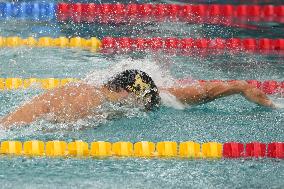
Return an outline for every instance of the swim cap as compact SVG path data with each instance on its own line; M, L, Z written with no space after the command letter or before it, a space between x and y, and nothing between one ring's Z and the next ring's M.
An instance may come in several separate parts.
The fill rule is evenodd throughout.
M158 106L160 103L160 98L159 94L158 89L151 77L146 73L142 71L132 69L134 70L126 70L118 74L108 81L106 85L110 90L118 92L119 91L123 89L127 91L127 92L134 93L137 97L142 99L145 104L144 105L147 110L151 110Z

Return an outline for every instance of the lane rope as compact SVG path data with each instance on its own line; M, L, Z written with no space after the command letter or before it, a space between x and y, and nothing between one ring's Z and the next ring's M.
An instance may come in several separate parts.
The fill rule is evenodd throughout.
M100 40L96 37L92 37L88 39L79 37L74 37L70 38L64 37L53 38L49 37L41 37L37 39L33 37L23 38L17 36L5 37L1 37L0 35L0 48L2 47L12 48L24 46L33 47L50 47L71 48L82 48L91 49L92 51L96 51L100 49L102 45Z
M149 38L132 38L124 37L118 38L110 37L106 37L102 39L102 46L103 50L107 50L126 51L139 51L150 50L154 51L161 50L175 50L186 51L194 49L202 49L225 50L235 50L258 51L284 51L284 39L277 39L261 38L257 39L253 38L212 38L214 39L206 38L176 38L172 37L166 38L157 37Z
M46 3L28 2L16 3L4 2L0 2L0 19L7 19L7 20L12 18L21 19L37 20L42 21L47 21L56 19L56 17L57 5L53 3Z
M71 78L29 78L25 79L21 78L0 78L0 91L13 90L26 89L31 88L35 88L48 90L60 87L73 82L79 82L80 80L81 79ZM249 84L262 90L264 93L269 94L275 94L277 93L284 94L284 81L266 80L267 81L250 80L246 80ZM200 83L208 81L215 82L234 82L239 80L198 80ZM181 79L177 81L181 84L186 84L193 81L192 80L182 79Z
M159 21L163 21L167 20L171 21L194 22L192 23L205 22L220 23L225 22L223 18L238 19L243 19L255 21L271 21L284 22L284 5L234 5L226 4L222 5L218 4L214 4L210 5L206 4L200 4L196 5L190 4L185 5L171 4L100 4L88 3L90 4L82 3L59 3L57 6L57 19L60 21L64 21L71 20L75 22L123 22L136 21L140 22Z
M37 140L32 140L23 142L19 141L2 141L1 143L0 154L16 156L26 156L31 157L35 156L58 157L108 157L115 156L120 157L167 158L185 158L194 159L207 158L211 159L230 158L271 158L284 159L284 142L272 142L267 144L259 142L252 142L244 144L237 142L228 142L223 144L216 142L209 142L201 144L193 141L178 142L172 141L163 141L155 143L154 142L144 141L133 143L126 141L120 141L112 143L103 141L95 141L89 144L81 140L77 140L69 143L57 140L44 142Z
M196 23L201 22L205 22L218 23L227 22L233 19L243 19L253 21L271 21L283 23L284 21L284 5L250 5L210 4L212 5L203 4L193 5L189 4L185 5L171 4L115 4L73 3L52 3L24 2L20 3L0 2L0 19L9 19L13 18L20 19L45 20L53 20L64 21L71 20L75 22L125 22L133 20L140 22L143 21L165 21L163 20L192 22ZM228 20L224 20L224 18L231 18Z
M88 48L95 51L102 50L102 52L118 52L141 51L157 51L162 50L172 52L185 52L197 49L202 50L202 49L209 50L220 51L227 50L248 51L252 52L259 51L263 52L268 51L268 52L277 51L284 52L284 38L275 39L261 38L256 39L254 38L211 38L176 38L172 37L166 38L157 37L149 38L134 38L122 37L118 38L112 37L105 37L101 40L95 37L87 38L76 37L68 38L63 36L57 38L45 37L41 37L37 39L33 37L23 38L17 36L3 37L0 36L0 48L6 47L8 48L12 48L24 46L33 47L49 47L72 48Z

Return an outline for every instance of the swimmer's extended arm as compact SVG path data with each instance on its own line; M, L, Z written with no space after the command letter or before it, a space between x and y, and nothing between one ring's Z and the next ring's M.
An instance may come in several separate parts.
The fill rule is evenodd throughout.
M237 94L241 94L243 96L248 100L257 104L267 107L275 108L275 106L271 100L260 90L250 85L245 81L237 81L233 82L207 82L188 87L182 88L173 88L168 90L173 94L180 100L188 104L203 103L215 100L216 99L231 95Z

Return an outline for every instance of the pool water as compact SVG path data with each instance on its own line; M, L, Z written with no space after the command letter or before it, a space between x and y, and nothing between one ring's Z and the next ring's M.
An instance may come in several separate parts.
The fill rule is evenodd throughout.
M56 159L42 158L8 157L0 156L0 178L1 188L179 188L284 188L284 161L273 159L243 160L201 160L114 158L102 159L72 159L60 158ZM271 110L248 102L240 96L231 96L202 105L189 107L183 110L167 107L162 107L157 111L147 114L137 111L127 111L124 116L111 119L105 119L81 120L75 123L65 124L54 124L44 120L40 120L26 127L13 129L8 131L0 130L0 140L19 140L24 141L33 139L44 140L60 140L71 141L79 139L89 142L98 140L114 142L119 141L179 141L191 140L202 143L210 141L225 142L232 141L245 142L258 141L263 142L284 141L284 109ZM139 68L150 74L159 86L169 85L173 80L183 78L206 79L231 79L284 80L284 73L283 54L263 55L256 53L233 53L225 52L219 55L199 56L172 56L160 52L156 53L136 53L120 55L107 55L76 49L5 48L0 50L0 78L13 77L27 78L34 77L44 78L49 77L63 78L68 77L84 79L92 84L101 83L108 77L125 68ZM272 27L259 26L257 31L206 25L191 25L180 23L149 24L135 27L124 25L115 26L101 25L68 25L40 23L19 22L11 20L0 24L0 35L7 36L18 34L22 37L33 36L71 36L78 35L86 37L93 36L144 36L212 37L284 37L277 29L281 26L274 23ZM0 92L0 117L14 110L18 105L43 92L37 88L26 90L6 91ZM283 107L283 98L276 94L270 97Z

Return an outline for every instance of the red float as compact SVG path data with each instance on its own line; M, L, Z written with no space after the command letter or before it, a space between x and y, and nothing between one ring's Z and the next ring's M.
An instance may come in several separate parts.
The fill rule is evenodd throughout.
M83 16L83 8L81 3L74 3L76 4L72 4L71 7L71 17L73 22L80 22L84 19Z
M273 94L277 92L278 92L279 88L279 83L276 81L270 80L272 81L264 81L262 85L262 90L267 94Z
M236 7L236 16L241 17L248 16L249 12L248 14L248 5L240 5Z
M260 17L261 15L261 10L260 6L256 5L248 5L248 12L247 10L248 16L255 17Z
M153 5L151 4L141 4L139 5L138 6L139 14L143 17L150 18L152 16L153 10Z
M261 38L263 39L259 39L259 49L262 50L273 50L274 48L274 40L273 40L266 38Z
M156 18L165 18L168 14L168 10L166 5L164 4L159 4L155 5L155 6L153 10L153 14L155 17Z
M125 22L125 17L126 9L124 4L123 4L117 3L119 4L114 4L113 8L113 12L112 21L115 23L120 23Z
M60 21L67 21L69 18L70 17L69 12L69 4L65 3L58 3L57 6L57 12L56 10L57 15L57 19Z
M113 7L114 14L117 16L124 16L126 11L126 6L123 4L117 3L119 4L115 4Z
M147 47L147 43L146 39L142 38L137 38L133 40L134 48L139 51L142 51L146 49Z
M100 4L98 5L100 12L100 14L103 16L107 16L113 14L114 10L114 5L112 4Z
M236 142L230 142L228 143L224 143L223 146L223 157L226 158L240 158L244 156L244 144Z
M139 14L138 13L138 5L136 4L127 4L126 7L126 12L127 16L131 16Z
M257 88L261 88L262 84L260 81L254 80L247 80L247 84L248 83L253 86Z
M227 39L226 42L226 47L229 49L235 50L236 49L240 49L241 47L241 39L237 38L229 38L231 39Z
M266 144L258 142L254 142L250 143L247 143L246 146L245 157L251 157L256 158L265 157L266 153Z
M112 4L99 4L98 6L100 18L99 22L106 23L115 21L114 20L115 15L114 12L114 5Z
M183 38L185 39L181 39L180 44L181 42L181 49L184 50L188 50L193 48L194 46L194 40L191 38Z
M102 39L102 48L105 49L114 49L115 47L116 42L115 38L110 37L106 37Z
M210 39L205 38L201 38L199 39L195 39L195 45L197 48L206 49L209 47Z
M125 15L126 15L125 17L126 21L137 21L138 17L139 17L138 14L139 14L138 5L136 4L127 4L126 7Z
M201 5L192 5L192 13L197 16L202 17L206 17L208 14L209 6L207 5L203 5L199 4Z
M181 6L180 5L172 4L168 4L166 5L167 9L167 12L171 19L173 19L177 18L181 9Z
M227 16L225 17L232 16L234 15L234 6L232 5L220 5L222 10L224 11L221 13L221 16Z
M218 16L222 15L224 10L223 9L222 10L223 6L217 5L211 5L210 4L209 9L208 15L211 16Z
M275 50L284 50L284 39L276 39L275 42Z
M178 49L179 48L180 40L176 38L167 38L165 41L165 49Z
M133 40L131 38L125 37L121 37L123 38L118 38L117 37L116 42L118 46L119 50L126 51L128 51L132 49Z
M284 159L284 143L282 142L272 142L274 143L270 143L268 144L267 157L274 158Z
M275 13L277 17L284 17L284 5L279 5L281 6L275 6Z
M221 50L225 49L226 40L221 38L216 38L210 41L210 48L217 49L223 49Z
M272 17L276 15L275 12L275 6L271 5L264 5L263 8L263 17Z
M83 4L82 7L83 13L85 16L84 21L88 22L92 23L90 22L98 21L100 12L98 5L93 3L88 3L90 4Z
M158 37L153 37L155 38L151 38L147 40L149 42L147 42L149 46L147 47L150 48L152 50L158 50L163 49L164 44L164 40L162 38Z
M183 5L181 9L180 18L181 21L192 21L193 13L192 5Z
M247 38L242 40L242 44L244 49L249 51L253 50L252 51L256 50L258 46L257 44L257 40L253 38Z

